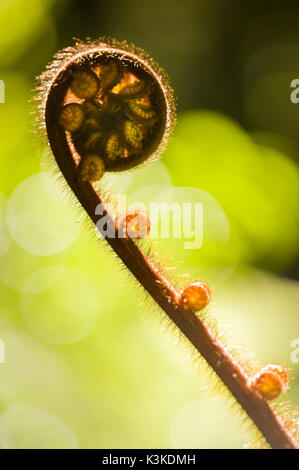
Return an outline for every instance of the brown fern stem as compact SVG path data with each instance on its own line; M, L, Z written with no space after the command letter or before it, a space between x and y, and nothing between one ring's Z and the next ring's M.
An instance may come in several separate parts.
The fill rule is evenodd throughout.
M209 364L261 432L272 448L281 449L298 449L298 444L275 413L266 400L249 386L249 379L245 372L217 339L195 314L188 310L183 309L179 304L179 294L175 289L164 277L151 261L130 238L119 238L106 238L107 242L139 282L183 333ZM49 92L46 105L46 124L49 141L57 163L68 184L91 219L96 224L101 217L95 215L97 205L105 203L89 182L79 182L76 172L76 165L67 142L65 133L57 121L58 108L68 83L64 86L58 87L53 86Z

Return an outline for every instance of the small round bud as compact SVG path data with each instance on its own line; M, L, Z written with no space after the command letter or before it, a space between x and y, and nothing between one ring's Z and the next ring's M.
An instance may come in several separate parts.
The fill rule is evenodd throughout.
M119 94L122 98L131 100L132 99L143 96L148 90L148 83L145 81L137 81L135 82L127 85L120 89Z
M154 109L150 106L139 103L133 100L128 102L128 115L133 119L143 124L150 123L148 124L153 124L156 120L156 113Z
M80 104L76 103L71 103L64 105L59 117L59 121L66 131L74 132L80 128L83 122L85 114L83 108Z
M82 180L91 182L98 181L103 175L105 171L105 167L104 162L101 157L96 154L89 154L82 158L79 164L78 169L79 175Z
M92 98L96 96L99 90L100 86L100 81L98 77L92 70L87 71L83 70L82 71L74 72L73 75L73 80L70 87L73 93L79 98L84 99L88 99Z
M92 117L86 117L88 118L84 119L82 126L82 130L83 132L92 133L98 132L100 128L96 119Z
M264 399L268 400L272 400L276 398L287 389L289 381L288 377L288 373L286 369L278 365L267 365L253 377L250 381L250 386L263 396Z
M129 146L130 146L136 150L140 149L142 145L142 141L144 137L144 135L140 127L135 123L131 121L128 120L124 122L123 133L124 131L124 137Z
M199 311L206 307L210 301L212 294L210 289L208 285L205 281L198 281L184 288L181 294L180 299L180 303L183 308L195 312Z
M84 149L88 152L95 152L101 149L103 137L103 132L99 131L96 132L91 134L88 138L84 145Z
M112 161L119 157L122 157L124 154L124 148L121 141L120 137L118 133L115 132L111 134L107 140L106 147L107 158Z
M107 64L102 66L100 74L101 78L101 82L103 90L107 90L112 88L120 81L122 73L121 66L116 61L112 61Z
M118 230L122 238L128 237L134 239L139 239L146 238L150 231L150 220L149 216L145 213L140 211L135 211L128 213L123 217L122 217L118 225Z

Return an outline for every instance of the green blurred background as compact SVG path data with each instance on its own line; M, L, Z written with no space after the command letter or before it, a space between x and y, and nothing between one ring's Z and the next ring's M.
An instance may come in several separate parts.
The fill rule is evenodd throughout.
M126 193L130 201L153 201L202 202L204 206L204 244L199 250L185 250L182 240L159 240L158 245L172 254L181 272L208 279L216 292L210 312L223 324L233 324L233 336L253 349L261 363L280 361L293 368L294 381L287 398L299 405L299 364L291 364L291 341L299 336L298 306L299 294L299 106L290 102L290 81L299 77L298 1L219 0L170 0L145 2L133 0L111 2L68 0L0 0L0 78L5 82L6 102L0 105L0 219L0 338L5 344L6 362L0 365L0 445L4 448L218 448L242 447L248 440L240 427L241 418L232 416L224 400L206 388L209 381L205 369L197 371L169 334L162 331L133 283L127 280L103 242L98 246L49 173L48 152L32 133L31 99L35 76L42 72L56 50L72 44L72 38L110 36L131 41L146 49L168 72L178 99L178 125L163 159L146 169L106 178L116 191Z

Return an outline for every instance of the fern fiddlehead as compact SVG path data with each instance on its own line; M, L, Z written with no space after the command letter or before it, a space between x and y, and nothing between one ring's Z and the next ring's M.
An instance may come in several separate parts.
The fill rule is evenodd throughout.
M59 54L41 78L40 95L40 113L54 157L67 183L93 223L97 224L102 216L98 214L97 208L99 204L105 205L105 199L95 188L93 183L101 178L106 171L120 171L132 168L148 160L157 158L164 149L175 123L175 107L173 93L165 73L144 52L132 45L108 39L95 42L79 42ZM287 376L285 369L280 366L268 366L250 378L242 367L196 313L209 303L212 291L204 281L193 282L179 292L134 240L134 236L128 236L127 224L132 220L129 214L120 223L116 222L114 214L107 209L105 213L106 220L114 227L114 236L103 234L110 246L142 286L206 361L221 380L264 437L271 447L289 449L299 448L294 432L266 401L275 398L286 388ZM141 216L145 235L151 230L145 214Z

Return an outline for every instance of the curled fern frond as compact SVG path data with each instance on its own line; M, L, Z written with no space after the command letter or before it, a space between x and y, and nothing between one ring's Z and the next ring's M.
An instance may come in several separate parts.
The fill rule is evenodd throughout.
M269 445L275 448L291 449L298 448L294 419L287 419L290 413L284 414L266 401L277 396L286 389L284 370L274 366L258 371L255 367L250 368L246 362L238 359L231 346L226 343L214 322L206 321L205 311L211 297L211 290L204 281L187 282L181 287L172 282L153 245L144 245L151 226L146 214L141 214L136 223L136 215L125 214L118 219L109 205L112 198L107 196L105 190L97 191L95 181L100 180L105 171L120 171L136 167L142 163L159 157L165 148L176 120L173 93L166 74L145 52L131 44L110 39L95 41L79 42L59 53L39 80L39 115L55 159L67 185L72 191L92 222L96 225L111 248L162 312L163 317L176 335L185 337L196 360L206 361L216 380L216 387L221 382L231 394L240 409L254 424ZM108 234L103 227L108 225L113 229ZM99 205L105 208L99 212Z
M78 42L74 47L61 52L41 79L45 99L56 105L51 114L57 118L77 152L80 159L84 160L89 152L97 153L103 160L106 171L119 171L131 168L147 160L159 157L166 145L175 123L175 107L173 93L165 73L145 52L125 42L118 42L113 39L105 42L89 43ZM42 106L45 110L47 104L44 100Z

